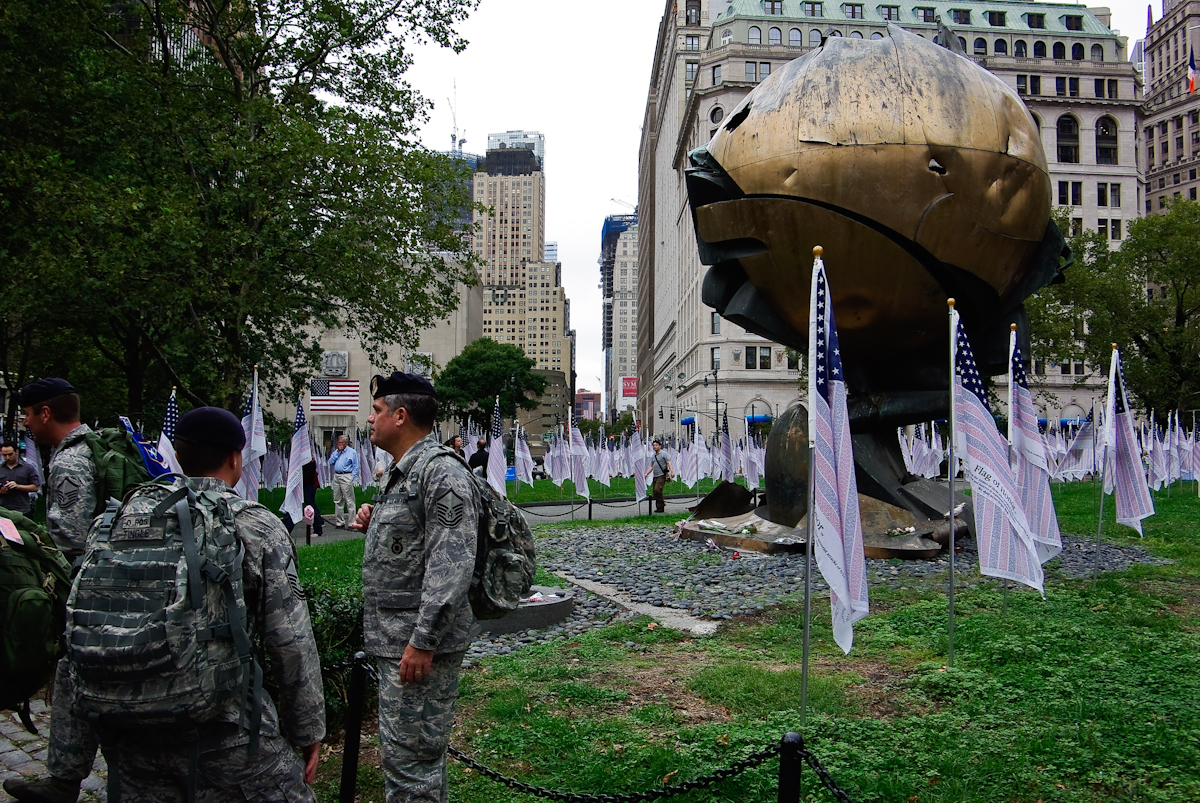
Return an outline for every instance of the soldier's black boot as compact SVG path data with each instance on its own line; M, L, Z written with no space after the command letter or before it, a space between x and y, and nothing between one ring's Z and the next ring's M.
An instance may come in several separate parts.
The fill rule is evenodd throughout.
M4 780L3 787L6 792L18 801L28 801L34 803L78 803L81 781L67 781L51 776L36 780L18 779Z

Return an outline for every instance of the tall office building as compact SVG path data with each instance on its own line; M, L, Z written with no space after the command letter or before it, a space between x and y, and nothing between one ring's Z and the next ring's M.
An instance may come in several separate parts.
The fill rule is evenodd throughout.
M487 207L487 212L475 212L474 222L479 226L471 245L482 264L479 272L483 291L483 336L520 347L539 370L562 372L561 385L573 390L575 333L570 327L569 304L562 283L562 263L545 261L545 180L540 153L544 152L544 138L534 131L489 135L489 148L474 176L474 201Z
M602 347L605 357L605 388L607 415L612 419L636 403L638 386L637 369L638 221L637 214L607 216L602 227L600 265L602 300Z
M555 240L551 242L546 242L543 254L543 261L548 262L558 262L558 244Z
M722 408L732 421L767 409L774 414L799 394L795 354L722 319L701 301L701 287L707 267L699 263L691 215L678 213L688 205L683 179L687 153L707 143L746 95L776 68L820 46L822 36L881 39L890 23L932 40L939 18L952 29L969 57L998 76L1023 98L1040 129L1056 204L1070 208L1070 227L1101 231L1115 248L1140 208L1136 137L1142 79L1127 58L1127 38L1109 28L1109 10L1058 3L923 2L917 5L748 0L667 0L659 32L643 124L639 164L639 253L643 272L638 287L638 405L644 420L656 419L655 408L674 406L714 414L718 381Z
M1188 66L1200 37L1195 32L1200 30L1200 0L1163 0L1162 15L1158 21L1153 20L1151 9L1147 9L1147 36L1141 43L1144 56L1145 101L1142 121L1141 154L1145 170L1145 186L1144 209L1146 214L1164 211L1171 199L1180 197L1196 201L1199 184L1197 169L1200 165L1200 95L1189 91Z

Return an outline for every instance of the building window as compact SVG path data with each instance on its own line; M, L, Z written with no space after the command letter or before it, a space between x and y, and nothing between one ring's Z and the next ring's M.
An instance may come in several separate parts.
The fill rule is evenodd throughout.
M764 80L770 75L771 69L771 64L768 62L764 62L759 64L759 76L760 80Z
M1027 94L1028 90L1027 80L1027 76L1018 74L1016 78L1017 90L1019 94Z
M1082 206L1082 181L1073 181L1071 184L1071 202L1073 206Z
M1108 239L1108 220L1102 218L1097 220L1097 234L1103 239Z
M685 50L690 51L700 51L700 37L697 35L687 35L685 38Z
M685 62L685 79L690 82L696 79L698 68L698 62Z
M719 124L723 119L723 109L719 106L712 108L709 116L710 120L713 124Z
M1052 49L1053 54L1053 58L1060 60L1065 60L1066 56L1066 51L1065 44L1061 42L1055 42Z
M756 26L751 26L748 30L748 44L757 45L761 44L761 29Z
M1153 144L1150 144L1147 146L1148 164L1153 165L1155 154L1155 148Z
M1096 128L1096 142L1097 164L1104 165L1118 165L1117 148L1117 124L1111 117L1106 116L1097 121Z
M880 9L883 19L887 21L898 21L900 18L900 11L899 6L882 6Z
M1105 181L1097 184L1097 206L1104 207L1108 207L1108 185Z
M871 34L870 39L875 40L879 40L883 38L883 34L877 31Z
M994 43L994 53L997 55L1007 55L1008 49L1006 40L996 40Z
M919 7L914 9L914 11L918 21L925 23L936 23L936 16L935 9L931 7Z
M1034 48L1033 50L1035 58L1045 58L1047 54L1046 46L1045 42L1039 41L1034 43Z
M1027 58L1027 43L1023 40L1017 40L1014 45L1014 56L1018 58Z
M1066 78L1061 76L1055 78L1056 94L1058 97L1062 97L1066 96Z
M1111 239L1116 240L1120 240L1122 237L1122 221L1119 219L1112 219L1110 222L1110 229Z
M1118 99L1119 83L1117 79L1109 79L1107 83L1108 95L1108 99Z
M1195 201L1197 200L1197 188L1193 187L1189 190L1189 196L1190 200Z
M1180 182L1180 174L1176 172L1173 176L1173 180L1172 183L1177 186Z
M1096 98L1103 98L1104 94L1105 84L1104 79L1094 79L1094 90Z
M811 29L809 35L809 47L818 47L821 43L821 33L815 29Z
M1102 45L1098 43L1092 45L1091 50L1091 61L1096 62L1104 62L1104 50Z
M771 368L771 348L763 346L765 347L759 347L759 370L767 370Z
M688 0L686 8L686 24L689 26L700 26L700 4L699 0Z
M751 370L756 370L758 366L757 352L758 350L756 346L747 346L746 351L745 368Z
M722 83L722 69L721 65L716 65L712 67L712 83L714 86Z
M971 14L970 10L953 9L951 12L952 23L959 25L971 25Z
M988 25L1001 27L1005 26L1005 12L987 12Z
M1069 203L1069 182L1061 180L1058 183L1058 204L1064 206Z
M844 6L846 19L864 19L863 9L863 5L859 4L848 4Z
M732 41L733 35L732 30L727 29L722 32L720 41L722 46L728 45Z
M1118 183L1114 183L1110 185L1109 190L1110 207L1115 208L1119 208L1121 205L1121 185Z
M804 9L804 16L809 17L823 17L823 3L819 2L805 2L803 7Z
M771 27L768 32L768 45L778 45L782 43L782 33L780 29L776 27Z
M1065 15L1064 20L1066 29L1070 31L1083 31L1083 17L1080 15Z
M1061 163L1079 163L1079 127L1078 122L1072 115L1064 115L1057 121L1057 161Z
M959 44L960 48L962 49L964 53L967 51L967 42L965 38L960 36L961 37L957 37Z
M789 348L786 353L787 370L799 370L799 353Z
M1040 13L1030 13L1026 15L1027 26L1032 29L1045 29L1045 15Z
M719 335L721 331L721 317L719 313L714 311L715 312L711 312L710 327L710 334Z
M1069 88L1068 93L1070 97L1079 97L1079 78L1075 77L1070 77L1068 80L1068 86Z
M1072 218L1070 226L1071 232L1071 236L1078 236L1082 234L1083 230L1083 222L1082 218Z
M1031 75L1030 78L1030 94L1036 96L1041 94L1041 76ZM1040 120L1039 122L1039 131L1040 129Z
M1084 46L1080 43L1075 43L1072 47L1072 60L1081 61L1084 59Z
M789 46L795 47L799 47L803 46L803 35L800 29L792 28L789 32Z
M771 15L783 15L783 4L782 0L765 0L764 4L765 8L766 14Z
M721 351L720 347L712 347L710 350L710 370L718 370L721 366Z
M987 55L987 43L985 39L981 38L974 39L974 54L985 56Z
M757 81L757 66L755 62L745 62L745 77L746 81L751 82Z

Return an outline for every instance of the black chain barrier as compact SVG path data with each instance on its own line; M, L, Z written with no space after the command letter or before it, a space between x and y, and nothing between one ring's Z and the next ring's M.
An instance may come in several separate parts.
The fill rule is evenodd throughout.
M778 803L799 803L801 762L808 764L823 785L839 803L854 803L848 794L839 786L813 753L807 749L801 736L793 732L785 733L779 745L771 745L709 774L665 788L635 793L607 794L590 794L558 791L532 785L510 777L484 765L452 746L447 747L449 755L473 770L516 791L564 803L646 803L708 787L759 766L779 756L778 789ZM364 704L366 680L368 676L378 685L379 678L375 667L363 652L358 652L351 660L321 669L325 673L352 670L347 706L346 733L343 755L339 803L355 803L358 759L361 742L362 709Z

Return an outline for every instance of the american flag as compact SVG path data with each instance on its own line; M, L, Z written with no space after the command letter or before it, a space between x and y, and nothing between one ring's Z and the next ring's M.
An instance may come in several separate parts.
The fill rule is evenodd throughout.
M727 409L723 412L723 419L720 434L720 455L721 465L720 472L724 480L732 482L735 480L735 469L733 457L733 450L729 432Z
M492 416L491 437L488 447L487 476L488 483L499 496L506 498L506 476L507 460L503 444L501 414L499 400L497 395Z
M1114 348L1111 357L1106 420L1103 442L1104 454L1104 493L1112 493L1115 488L1116 520L1142 533L1141 520L1155 513L1136 440L1131 412L1129 408L1119 351Z
M358 412L360 407L360 382L356 380L341 380L315 379L310 381L310 408L312 412Z
M242 423L246 438L246 442L243 453L242 478L238 485L237 491L243 498L257 502L261 473L259 460L266 452L265 430L263 416L258 396L258 374L256 366L254 371L252 387L243 411Z
M292 522L299 522L303 517L303 478L302 467L313 460L308 429L303 407L303 398L301 395L298 399L287 474L285 498L280 510L290 515Z
M532 487L533 483L533 468L534 464L524 430L522 430L515 446L515 457L516 479Z
M173 388L168 401L162 429L158 443L158 453L170 468L171 473L184 474L179 464L173 446L173 440L179 416L179 410L176 395L176 390Z
M813 551L819 570L829 587L834 639L847 655L853 644L853 623L869 614L868 589L853 456L839 343L822 259L816 258L813 267L810 295L808 362L809 431L814 443L814 465L810 467L810 476L815 484L814 509L808 513L812 517Z
M1038 428L1037 415L1022 362L1022 355L1015 331L1010 331L1011 398L1010 403L1010 440L1013 446L1011 457L1022 507L1031 526L1038 559L1043 564L1062 552L1061 538L1049 485L1049 465L1044 441Z
M981 574L1013 580L1043 591L1043 572L1034 545L1035 540L1020 501L1009 459L1008 443L998 430L986 400L986 392L965 331L956 310L951 312L951 326L955 335L951 358L956 377L953 390L956 455L962 458L966 477L973 491Z
M588 475L587 467L588 451L583 436L571 414L568 409L571 471L571 478L577 495L590 499L590 487L587 479Z

